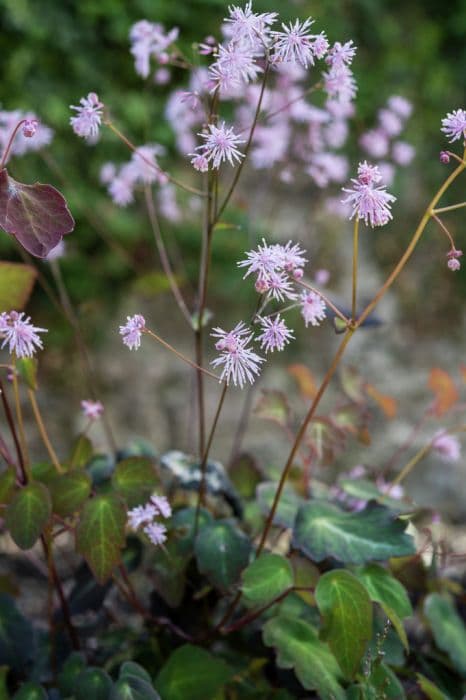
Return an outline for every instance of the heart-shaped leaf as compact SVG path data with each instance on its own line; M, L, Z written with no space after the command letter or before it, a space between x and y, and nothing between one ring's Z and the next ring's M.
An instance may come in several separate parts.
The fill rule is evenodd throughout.
M352 679L357 671L365 652L372 633L372 605L366 589L354 575L344 569L327 572L320 578L315 592L315 596L318 607L324 619L323 638L327 641L341 668L346 678Z
M261 607L266 605L275 599L293 586L293 571L289 561L285 557L275 554L263 554L246 568L243 574L243 580L242 589L244 601L248 607Z
M59 243L63 236L71 232L74 228L74 220L69 210L65 199L57 189L50 185L38 183L27 185L16 181L8 175L7 169L3 168L0 172L0 226L8 233L14 236L28 252L37 257L44 258Z
M195 550L199 571L207 576L214 585L222 590L226 590L237 581L241 572L248 564L251 547L249 540L229 521L219 521L204 527L196 538L195 545Z
M154 466L153 461L146 457L130 457L118 463L112 476L112 482L114 487L122 496L125 500L129 509L146 502L157 485L158 480Z
M34 268L25 264L2 261L0 263L0 313L13 310L21 311L25 306L31 294L37 275Z
M331 503L312 501L301 506L298 512L294 528L293 546L317 563L328 557L332 557L340 561L361 564L371 560L385 560L392 557L408 556L416 551L412 537L404 533L406 522L394 518L392 513L384 507L371 503L362 511L354 513L344 511Z
M217 692L232 678L232 671L224 661L201 648L186 644L174 651L159 673L155 682L155 686L164 700L213 700L218 697Z
M49 488L52 499L53 512L64 518L78 511L90 494L92 484L91 477L83 470L75 470L59 476L49 482Z
M20 490L15 496L8 507L6 513L5 522L12 538L19 548L25 550L30 549L40 536L52 513L51 501L48 489L42 483L32 482Z

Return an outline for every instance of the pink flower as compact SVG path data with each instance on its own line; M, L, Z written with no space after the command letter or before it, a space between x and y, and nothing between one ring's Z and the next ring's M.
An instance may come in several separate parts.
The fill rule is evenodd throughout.
M412 104L405 98L401 96L394 95L389 98L387 103L390 110L391 110L397 114L401 117L405 119L409 118L412 112Z
M446 462L458 462L461 456L461 445L457 437L448 434L443 430L437 432L432 441L432 449Z
M166 534L167 530L164 524L154 522L147 525L142 529L152 543L157 546L162 545L166 540Z
M378 167L367 163L367 161L364 161L359 164L358 169L358 181L361 183L366 185L377 184L382 181L382 177Z
M351 40L343 44L336 42L330 50L326 59L326 62L333 67L338 68L344 65L351 65L357 50L352 40Z
M313 291L304 290L301 295L301 314L304 318L305 326L307 327L309 323L313 326L319 326L321 321L326 318L326 306L321 296Z
M211 364L215 367L223 366L221 380L225 381L229 385L231 381L235 386L239 385L241 389L248 382L253 384L257 375L260 373L260 366L265 360L248 347L253 335L242 321L232 331L227 332L219 328L214 328L211 335L218 339L215 346L220 353L219 357L213 360Z
M22 127L22 133L24 137L29 138L33 137L36 133L39 123L37 119L34 118L30 119L26 119Z
M448 138L452 142L461 138L466 139L466 111L462 109L452 111L452 113L447 113L447 116L442 121L442 125L441 131L445 133Z
M228 90L236 86L256 80L259 73L263 72L263 69L256 63L252 49L248 46L241 43L231 42L225 47L222 45L219 46L219 57L209 70L212 82L213 88L219 87Z
M463 251L453 248L447 253L448 262L447 263L448 268L452 271L458 271L461 267L459 259L463 255Z
M107 162L101 167L100 172L99 178L101 183L106 185L110 184L117 174L117 170L115 164L111 162Z
M237 147L238 144L244 143L244 140L235 134L232 127L227 127L223 121L218 127L213 124L208 124L209 133L198 133L205 140L205 144L196 148L204 156L214 169L218 169L223 162L227 161L233 166L243 158L244 154L239 151Z
M151 502L155 507L158 515L162 516L164 518L169 518L172 514L172 510L170 505L166 497L158 495L153 495L151 498Z
M415 151L414 147L410 144L402 141L397 141L399 142L394 143L392 149L392 155L393 159L398 165L403 166L408 166L411 162L415 155Z
M127 324L120 326L119 331L123 338L123 343L131 350L140 348L142 334L145 328L145 318L139 314L127 317Z
M445 151L441 151L439 155L440 162L444 164L448 164L450 161L450 155Z
M277 251L281 258L280 265L286 272L292 272L298 268L303 268L308 260L304 257L305 253L301 248L299 244L294 244L290 239L285 246L277 245Z
M150 70L150 57L159 58L163 64L166 50L178 37L179 32L177 28L173 28L167 34L162 24L156 23L152 23L146 20L142 20L135 23L130 30L131 52L135 59L135 71L144 78L148 77Z
M324 81L324 89L329 97L345 103L350 101L355 97L357 90L357 86L352 72L345 63L338 66L331 66L330 70L322 74Z
M389 147L389 141L386 134L380 129L374 129L366 132L362 135L359 141L362 148L373 158L382 158L387 155Z
M260 318L259 321L262 327L262 333L257 337L257 341L261 343L261 348L267 352L272 352L276 349L282 351L286 345L294 338L293 332L289 330L284 321L280 318L280 314L277 314L274 318L268 317Z
M10 355L14 353L18 358L32 357L38 349L43 349L43 342L38 334L48 332L47 329L36 327L30 323L30 317L26 317L23 312L10 311L9 313L5 312L0 314L0 337L3 337L2 350L7 344Z
M166 183L166 175L162 172L160 167L157 162L156 157L163 153L163 148L157 144L149 144L138 147L131 157L132 173L134 178L145 184L151 184L155 182Z
M273 52L273 61L277 62L292 63L297 63L306 68L310 65L314 65L314 53L313 44L316 36L309 33L308 30L314 22L310 17L303 22L296 20L294 24L290 22L288 26L282 23L283 32L273 31L272 35L274 39Z
M274 245L270 245L266 243L265 239L262 239L262 245L259 243L257 250L253 250L246 253L246 259L237 263L238 267L244 267L248 268L244 276L244 278L251 274L257 273L259 275L266 277L280 267L282 259L281 249Z
M367 176L361 175L356 179L351 180L354 184L352 189L343 188L344 192L348 193L348 197L341 202L344 204L349 204L353 207L350 219L356 217L363 220L372 227L385 225L389 220L393 218L390 210L392 201L393 202L397 199L387 191L383 185L376 185L375 175L373 175L371 181L367 182ZM367 172L367 162L359 165L360 170L364 166L363 174Z
M104 409L103 405L100 401L86 400L81 400L81 406L84 416L88 419L93 421L99 419L103 413Z
M128 511L127 515L128 519L128 524L130 528L136 530L141 526L153 520L158 514L158 509L150 502L143 506L138 506Z
M70 106L70 108L76 111L78 115L70 117L70 122L75 133L79 136L88 139L94 139L98 136L103 114L102 110L104 105L100 101L96 93L90 92L87 97L80 98L80 106Z
M268 43L270 28L278 15L274 12L270 13L254 13L252 10L252 2L249 0L244 8L240 8L237 6L228 7L229 17L225 19L226 28L228 36L234 41L239 42L246 42L253 46L257 46L260 42L265 45Z
M52 249L51 249L45 258L49 262L59 259L65 255L66 251L66 245L63 239Z
M296 299L297 295L294 291L293 285L287 273L278 271L273 271L267 277L269 297L281 302L287 299L292 301Z
M187 154L193 157L191 159L191 164L193 165L194 169L200 172L207 172L209 167L209 162L206 156L201 153L197 154Z
M388 109L381 109L378 114L379 123L382 130L386 134L390 137L398 136L403 128L403 124L400 118L397 114L392 111Z

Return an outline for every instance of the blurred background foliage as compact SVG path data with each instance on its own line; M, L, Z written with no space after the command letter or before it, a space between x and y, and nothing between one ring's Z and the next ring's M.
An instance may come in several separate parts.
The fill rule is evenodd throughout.
M2 80L0 84L1 108L33 110L55 130L55 139L46 153L14 160L10 165L16 179L50 181L64 191L78 225L69 240L70 253L62 264L71 296L95 327L122 294L134 289L135 279L158 264L142 203L121 210L113 205L98 181L99 167L107 160L123 161L129 157L123 145L107 133L95 149L74 136L69 126L69 107L90 91L96 91L110 108L115 120L135 143L158 141L173 149L173 136L163 117L165 98L171 88L152 85L135 74L127 36L132 23L142 18L180 27L181 45L186 52L192 52L192 43L216 32L229 4L223 0L4 0L0 3ZM256 0L254 6L257 11L278 10L283 20L311 15L317 20L317 31L326 30L330 41L353 39L359 49L354 67L359 86L353 144L354 161L358 160L357 135L374 123L376 111L390 94L402 94L414 102L414 114L406 135L419 151L415 162L394 188L404 193L402 231L377 239L377 257L388 270L399 254L401 241L408 235L405 224L414 223L432 189L444 175L438 160L440 119L448 111L464 105L464 77L466 73L466 0L452 0L447 4L434 0L283 0ZM443 291L433 309L445 309L450 296L466 289L463 273L452 275L444 270L444 241L438 236L421 249L416 282L428 285L433 275L444 274ZM172 231L187 260L186 277L193 277L199 238L197 223L165 226L166 239L170 241ZM226 235L218 249L218 274L222 276L224 293L230 294L227 270L233 271L236 252L244 250L247 238L244 228L234 238ZM138 281L136 289L144 295L165 288L161 274ZM17 251L8 235L0 235L0 257L17 258ZM47 314L48 300L39 292L34 299ZM71 336L65 325L57 333L65 343ZM229 219L242 224L244 211L230 214ZM413 294L412 313L415 317L418 295ZM182 71L175 74L175 82L183 83ZM409 312L409 293L405 301Z

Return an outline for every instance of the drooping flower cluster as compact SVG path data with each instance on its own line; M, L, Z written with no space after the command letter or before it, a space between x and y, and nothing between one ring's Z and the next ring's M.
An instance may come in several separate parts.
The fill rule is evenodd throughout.
M396 197L387 192L385 186L381 184L382 177L377 166L372 166L365 161L359 164L357 179L352 179L353 186L351 189L342 188L348 195L342 204L349 204L352 208L350 219L356 218L365 222L372 227L385 225L393 218L391 212L391 203L395 201Z
M442 126L441 131L445 133L450 142L461 139L466 140L466 110L461 109L457 109L447 115L442 121Z
M458 462L461 456L461 445L457 437L447 433L444 429L437 432L432 441L432 448L444 462Z
M140 348L142 333L144 332L146 323L144 317L139 314L131 316L127 316L127 323L119 327L119 332L123 339L123 343L131 350Z
M158 23L153 23L146 20L142 20L135 23L130 29L131 52L135 60L135 71L144 78L148 77L150 73L150 59L155 58L161 65L169 62L170 58L166 50L177 40L179 33L178 28L173 28L167 32L162 24Z
M166 519L170 517L172 513L171 507L165 496L153 495L147 504L143 506L138 506L128 511L128 524L131 529L136 530L142 529L152 543L157 546L163 544L166 540L166 535L167 529L164 524L155 520L155 518L160 517Z
M448 268L452 271L457 271L461 268L461 264L459 258L463 256L463 251L455 248L451 248L447 255L447 264Z
M39 334L47 332L47 329L34 326L31 322L30 317L26 317L24 312L18 312L13 310L9 312L4 312L0 314L0 339L4 339L1 345L2 349L8 345L9 354L13 354L18 358L23 358L32 357L38 349L43 349L43 344Z
M14 156L21 156L28 152L37 151L50 144L53 137L53 131L41 122L35 114L18 110L9 111L0 110L0 152L4 153L13 131L20 121L26 120L18 132L10 148L9 157Z
M102 122L103 112L103 104L96 93L90 92L86 97L82 97L78 106L71 105L69 108L77 112L75 116L70 117L70 123L75 133L80 137L84 138L90 143L94 143L98 140L100 126Z
M104 411L104 406L100 401L88 400L81 400L81 407L84 417L91 421L98 420L102 415Z

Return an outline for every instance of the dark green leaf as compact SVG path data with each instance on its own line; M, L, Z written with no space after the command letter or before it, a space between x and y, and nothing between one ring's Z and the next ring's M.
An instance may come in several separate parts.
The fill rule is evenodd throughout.
M86 660L84 654L80 652L73 652L67 659L63 666L61 671L58 676L58 687L62 696L65 698L72 696L77 685L77 679L86 667Z
M429 622L437 647L447 653L458 671L466 677L466 627L457 612L451 599L436 593L432 593L426 599L424 605L424 613Z
M153 683L151 677L147 671L143 667L136 663L131 661L127 661L122 664L120 668L119 674L119 678L122 679L127 678L125 677L135 676L149 683Z
M161 700L159 695L148 682L136 677L126 677L126 678L118 680L114 685L107 700Z
M214 700L218 692L231 678L233 674L229 667L223 660L201 648L186 644L176 650L170 657L159 673L155 682L155 686L163 700L210 700Z
M8 691L7 684L7 678L9 670L7 666L0 666L0 700L10 700L10 695Z
M323 638L327 641L346 678L352 679L357 671L365 652L372 633L372 605L367 591L357 578L346 570L341 569L326 573L320 578L315 591L315 596L318 607L324 619Z
M261 475L258 470L253 458L246 454L242 454L233 463L229 472L231 477L232 482L241 497L245 499L249 499L253 498L257 487L261 480Z
M48 700L47 694L44 688L40 684L33 682L27 682L22 684L18 691L13 695L13 700Z
M73 470L57 477L48 483L52 501L53 512L64 518L78 511L90 494L92 484L90 476L83 470Z
M24 672L24 667L29 664L33 657L35 649L33 628L29 622L17 609L15 602L12 597L4 593L0 593L0 664L8 666L16 671Z
M345 700L345 693L339 682L341 674L337 662L327 645L319 639L313 627L306 621L290 617L279 615L268 621L263 628L263 635L264 643L275 648L277 655L277 665L281 668L288 669L293 668L302 685L308 690L316 690L322 700Z
M76 685L74 689L74 694L75 700L108 700L113 683L109 675L102 669L95 667L90 667L81 672L76 681Z
M237 581L241 572L248 564L251 547L249 540L228 521L219 521L210 525L206 525L200 532L195 541L195 550L199 571L207 576L214 585L222 590L226 590Z
M20 311L25 307L33 288L37 275L36 271L32 266L19 263L0 261L0 313L4 312L8 312L13 309Z
M406 697L403 687L393 671L384 663L378 663L373 665L371 673L368 679L368 683L375 689L376 693L375 697L380 698L382 697L387 700L404 700Z
M192 554L194 545L194 537L196 513L196 508L192 507L188 507L176 511L173 515L171 521L171 525L179 553L183 555L188 555ZM198 518L198 533L207 525L211 524L213 520L210 512L203 508L200 508Z
M107 494L93 498L85 504L76 533L76 548L85 558L97 579L101 583L105 582L121 559L121 550L125 542L126 511L119 499L114 494Z
M130 509L143 503L147 502L150 496L158 484L158 480L153 462L151 459L144 457L131 457L117 463L112 479L113 486L122 496Z
M299 549L313 560L319 562L328 557L333 557L339 561L361 564L371 560L385 560L391 557L405 556L416 552L412 537L404 533L406 523L393 517L389 510L372 502L362 511L354 513L345 512L336 506L325 502L310 502L301 506L296 519L293 540L293 546Z
M293 586L293 571L289 561L285 557L275 554L263 554L246 568L242 577L243 582L242 584L243 600L248 607L260 607L265 606Z
M50 495L46 487L38 482L32 482L19 490L7 508L5 520L6 526L10 532L12 538L19 548L25 550L30 549L36 542L50 518L52 512Z
M37 378L38 362L36 358L29 358L19 358L16 365L21 378L22 378L25 383L27 387L33 391L37 391Z
M374 500L397 513L413 512L413 507L408 505L402 501L398 500L380 492L376 485L369 480L361 479L340 479L337 484L349 495L359 500L367 501Z
M77 469L85 467L91 460L93 453L93 445L89 438L85 435L81 433L77 438L73 446L70 457L68 461L69 467L72 469Z
M16 475L14 467L7 467L0 475L0 504L8 504L11 500L15 492L16 488Z
M418 683L422 691L427 697L430 700L448 700L447 696L442 692L427 678L418 672L416 675Z
M276 525L287 528L292 528L299 508L303 501L291 487L285 486L280 499L273 521ZM274 498L277 490L278 484L274 482L264 482L257 487L256 493L259 504L264 515L268 515L271 509Z

